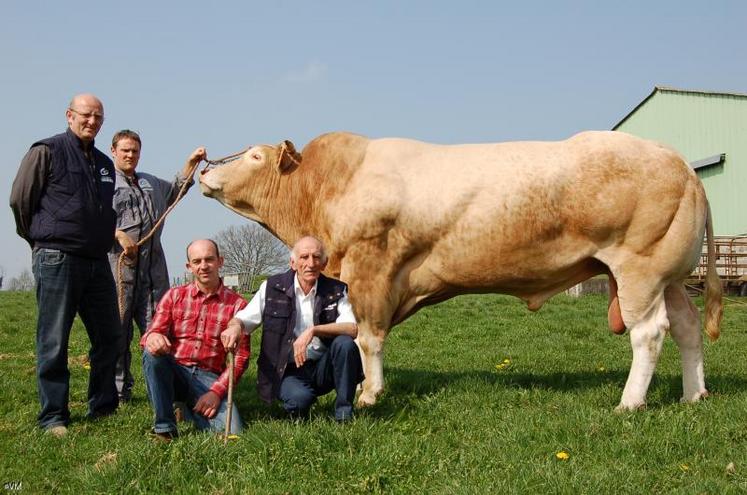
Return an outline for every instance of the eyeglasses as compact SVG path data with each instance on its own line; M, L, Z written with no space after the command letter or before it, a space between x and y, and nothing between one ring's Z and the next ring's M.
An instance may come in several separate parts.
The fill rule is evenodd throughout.
M72 108L69 108L69 110L77 114L85 120L89 120L93 118L95 122L96 121L104 121L104 115L102 114L93 112L85 113L78 111Z

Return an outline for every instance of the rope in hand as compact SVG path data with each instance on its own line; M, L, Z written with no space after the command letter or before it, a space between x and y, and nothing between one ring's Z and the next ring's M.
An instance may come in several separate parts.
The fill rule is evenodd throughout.
M185 194L188 187L194 182L193 175L195 170L200 163L199 161L189 168L188 179L182 184L174 201L164 212L148 233L135 244L138 248L152 237L165 220L166 216L172 211ZM126 257L125 250L123 250L118 259L117 264L117 293L120 321L124 324L125 295L122 281L123 277L123 265Z
M194 180L193 176L196 169L200 162L200 161L191 166L187 175L190 178L182 184L175 200L164 212L148 233L135 244L138 248L150 239L165 220L166 216L172 211L185 194L188 187ZM117 267L117 295L120 321L124 323L125 296L122 282L123 276L123 266L126 255L124 249L118 258ZM215 160L203 159L207 163L206 168L210 165L217 166L237 159L246 152L249 148L240 152Z

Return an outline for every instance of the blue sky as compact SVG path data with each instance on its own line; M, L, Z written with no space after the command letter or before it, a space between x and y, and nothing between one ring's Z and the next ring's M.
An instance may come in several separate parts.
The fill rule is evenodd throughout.
M96 144L107 153L112 134L123 127L137 130L144 140L139 170L170 178L196 146L205 145L211 158L225 156L253 143L292 140L299 148L320 133L344 129L373 137L400 136L442 143L562 139L584 129L609 129L658 85L747 93L747 2L741 1L499 1L417 1L343 2L339 1L211 2L47 2L8 0L1 8L4 29L0 30L0 86L5 96L0 136L6 164L0 192L7 199L21 158L33 141L65 130L64 111L72 94L95 92L105 103L106 120ZM195 187L168 219L163 239L172 276L182 273L184 246L193 238L215 235L221 229L248 221L201 195ZM9 279L30 266L30 249L17 235L9 207L0 216L4 251L0 263Z

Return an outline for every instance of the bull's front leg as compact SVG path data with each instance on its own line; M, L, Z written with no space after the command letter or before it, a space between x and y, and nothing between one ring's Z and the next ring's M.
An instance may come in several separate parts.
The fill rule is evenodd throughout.
M378 397L382 393L384 388L383 365L383 345L386 334L383 330L375 328L368 322L364 321L359 322L359 328L357 341L361 350L365 379L362 385L362 391L358 399L358 407L365 407L374 405Z

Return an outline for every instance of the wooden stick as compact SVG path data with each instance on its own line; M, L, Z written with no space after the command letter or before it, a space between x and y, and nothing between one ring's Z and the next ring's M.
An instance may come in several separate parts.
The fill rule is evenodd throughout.
M227 411L225 427L224 444L227 444L229 435L231 432L232 412L233 404L233 398L234 378L235 368L234 353L230 350L227 355L229 372L229 379L227 399Z

